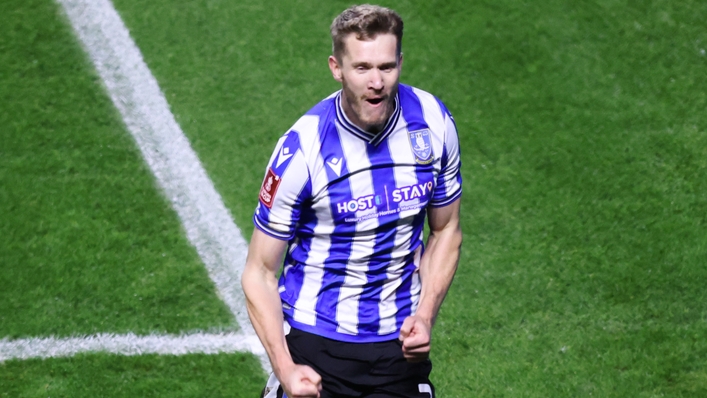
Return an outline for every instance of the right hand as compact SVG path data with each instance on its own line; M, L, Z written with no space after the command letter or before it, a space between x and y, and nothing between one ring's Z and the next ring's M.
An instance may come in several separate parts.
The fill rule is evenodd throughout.
M286 370L279 378L280 382L288 397L293 398L319 398L322 387L321 382L321 376L309 366L293 364L294 365Z

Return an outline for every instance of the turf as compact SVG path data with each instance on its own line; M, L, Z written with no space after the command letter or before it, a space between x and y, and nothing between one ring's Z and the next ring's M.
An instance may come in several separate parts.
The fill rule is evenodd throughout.
M676 7L667 2L640 3L634 2L434 2L394 4L406 18L404 81L438 94L455 114L462 142L466 193L463 200L464 255L456 282L441 315L436 332L434 380L443 396L607 396L698 395L704 390L705 312L703 287L705 251L705 124L704 49L707 39L700 23L706 15L703 3L689 2ZM155 3L146 9L129 0L115 2L163 88L170 93L172 106L239 223L248 221L260 178L274 141L303 111L334 89L324 62L329 50L327 25L344 3L279 2L275 5L204 3Z
M464 228L466 232L462 267L442 314L438 330L441 390L495 396L699 396L705 393L703 357L706 353L705 294L703 287L707 249L705 234L706 188L705 83L700 77L705 65L703 50L707 37L697 22L706 16L704 4L693 2L674 9L669 2L655 2L649 7L623 2L581 3L550 2L540 6L506 2L501 5L475 4L473 11L455 13L450 25L460 26L466 20L469 29L433 46L458 66L454 73L468 79L466 89L440 82L438 89L465 105L456 104L458 122L466 140Z
M252 228L251 218L257 198L257 192L273 145L298 117L317 101L337 89L334 79L325 79L328 72L326 61L330 51L330 43L326 33L329 22L341 6L335 4L300 1L280 1L276 3L240 2L229 3L216 1L202 2L159 0L145 4L129 0L119 0L114 2L149 66L167 97L174 114L232 213L237 224L249 238Z
M0 364L0 383L3 387L0 397L26 398L35 397L65 397L69 398L92 397L220 397L257 397L263 386L259 369L260 365L254 358L240 355L204 355L166 356L146 355L134 357L127 357L102 354L85 354L69 358L59 358L43 360L13 361Z
M214 287L194 250L187 242L176 215L158 189L151 175L64 18L58 13L58 5L48 0L4 2L0 22L0 167L0 254L3 270L0 274L0 337L12 337L89 334L99 332L124 333L182 332L192 330L235 329L233 317L215 294Z

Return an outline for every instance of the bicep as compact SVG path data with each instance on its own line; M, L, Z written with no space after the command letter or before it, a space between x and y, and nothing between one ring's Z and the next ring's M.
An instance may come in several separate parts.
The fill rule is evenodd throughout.
M287 246L287 241L275 238L256 228L253 233L248 251L246 263L246 269L252 270L257 269L274 275L278 270L281 264L283 256Z
M459 197L457 199L445 206L439 207L430 207L428 210L428 223L432 234L435 234L445 230L457 231L460 229L459 220L460 203L461 201Z

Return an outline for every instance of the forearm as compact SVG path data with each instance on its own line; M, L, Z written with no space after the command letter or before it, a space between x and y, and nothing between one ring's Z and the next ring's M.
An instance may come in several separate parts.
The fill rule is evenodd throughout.
M282 304L280 300L276 278L268 272L263 272L263 267L259 267L246 265L242 279L242 284L247 300L247 308L252 324L268 355L275 373L279 377L283 369L292 366L293 362L287 347L283 326Z
M452 224L440 231L431 233L426 250L422 257L420 267L420 274L422 289L416 315L427 321L431 327L436 320L437 314L451 284L458 264L462 239L462 233L457 225Z

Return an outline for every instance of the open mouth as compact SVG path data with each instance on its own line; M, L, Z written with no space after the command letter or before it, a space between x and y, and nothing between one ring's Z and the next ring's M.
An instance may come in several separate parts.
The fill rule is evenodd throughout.
M366 99L366 101L373 105L377 105L381 103L384 99L381 97L379 98L372 98Z

